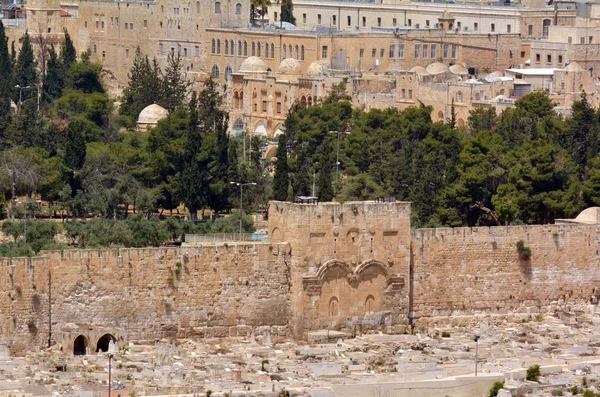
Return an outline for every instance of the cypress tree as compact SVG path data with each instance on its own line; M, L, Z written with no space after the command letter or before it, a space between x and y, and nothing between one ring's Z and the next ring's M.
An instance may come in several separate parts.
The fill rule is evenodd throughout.
M76 62L76 51L72 41L69 34L65 28L64 32L65 38L61 45L60 54L60 59L66 73L68 73L69 68Z
M278 139L277 160L275 167L275 172L273 184L273 200L286 201L288 197L289 171L287 161L287 139L285 134L281 134Z
M304 150L302 150L297 160L297 168L293 180L293 190L295 196L306 196L311 194L311 183L308 164L308 160Z
M12 67L8 44L8 39L6 35L4 27L0 20L0 131L4 131L9 122L8 118L10 117L10 100Z
M182 73L183 63L179 54L175 55L176 56L169 54L167 58L167 66L165 70L162 87L164 95L160 104L170 112L173 112L180 107L185 104L186 97L191 85L188 81L182 78Z
M21 40L21 47L14 70L14 84L23 87L29 86L31 88L19 90L15 87L13 99L18 103L20 94L21 94L23 101L29 98L34 98L37 93L38 78L37 63L35 59L30 37L27 30L20 40Z
M318 191L319 201L325 202L326 201L330 201L333 199L334 195L332 183L332 167L330 161L325 161L323 164L316 181Z
M46 103L50 103L61 96L65 84L62 64L59 59L57 54L52 45L49 47L46 74L43 79L43 101Z
M292 24L294 25L296 24L296 20L293 14L293 4L292 0L282 0L281 7L281 19L283 22L287 22Z

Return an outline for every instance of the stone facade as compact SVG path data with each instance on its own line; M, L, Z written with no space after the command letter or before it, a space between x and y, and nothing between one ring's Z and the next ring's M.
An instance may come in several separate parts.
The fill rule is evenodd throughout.
M94 351L110 338L118 342L151 341L158 339L247 336L253 333L287 334L306 341L309 332L326 329L353 333L370 328L390 332L403 332L408 326L459 325L467 318L486 316L520 316L538 312L551 313L598 300L599 260L598 220L557 225L410 230L410 202L385 203L363 202L308 204L272 202L269 211L269 243L232 243L189 245L173 248L49 251L36 258L1 258L0 285L0 344L8 345L14 353L48 345L48 323L52 324L51 338L69 352L86 348ZM531 258L521 260L517 247L519 241L531 249Z

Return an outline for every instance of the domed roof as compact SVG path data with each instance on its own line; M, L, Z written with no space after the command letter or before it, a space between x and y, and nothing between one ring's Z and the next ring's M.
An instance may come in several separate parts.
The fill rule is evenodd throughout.
M278 71L280 74L301 74L301 66L299 62L295 59L291 58L286 58L281 62L279 66Z
M317 76L322 75L327 73L328 69L327 64L321 61L316 61L312 63L311 63L308 68L306 74L309 76Z
M467 69L464 66L456 64L455 65L451 65L449 68L450 72L457 75L467 75L469 74Z
M156 104L151 104L143 109L140 113L138 119L138 123L145 124L156 124L160 120L168 116L168 111L164 108Z
M267 69L266 65L262 59L252 56L244 60L239 69L240 73L266 73Z
M565 71L570 72L580 72L584 71L584 70L580 65L575 62L570 62L564 69Z
M449 67L444 64L439 62L436 62L429 65L428 65L426 69L429 74L435 75L444 73L449 71Z
M421 66L416 66L411 69L410 68L410 72L413 72L420 76L427 76L431 74L423 67Z
M581 212L576 218L575 220L582 223L596 223L598 218L598 213L600 209L600 207L589 207Z

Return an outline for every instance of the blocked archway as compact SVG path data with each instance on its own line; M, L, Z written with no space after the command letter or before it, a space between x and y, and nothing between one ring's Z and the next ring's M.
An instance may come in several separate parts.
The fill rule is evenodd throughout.
M73 354L76 355L85 355L88 346L88 342L87 338L83 335L79 335L74 341L73 346Z
M116 338L113 335L109 334L105 334L98 340L96 348L96 352L107 352L109 349L109 345L111 341L116 342Z

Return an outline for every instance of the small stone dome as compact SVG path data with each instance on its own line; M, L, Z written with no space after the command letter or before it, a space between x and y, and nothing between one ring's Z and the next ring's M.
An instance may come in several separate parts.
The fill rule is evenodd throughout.
M244 73L266 73L267 69L266 65L262 59L252 56L244 60L239 69L239 72Z
M429 65L428 65L426 69L429 74L436 75L444 73L449 72L449 68L445 64L438 62L436 62Z
M309 76L317 76L327 74L328 70L327 64L321 61L316 61L312 63L311 63L308 68L306 74Z
M159 105L155 104L151 104L142 110L139 115L137 125L138 123L138 128L144 129L155 126L158 121L168 116L168 111L164 108Z
M299 62L295 59L291 58L286 58L281 62L279 66L278 71L280 74L301 74L301 66Z
M450 72L457 75L467 75L469 74L467 69L463 66L458 64L454 64L456 65L451 65L449 68Z
M431 74L423 67L421 66L416 66L411 69L410 68L410 72L413 72L420 76L427 76Z

